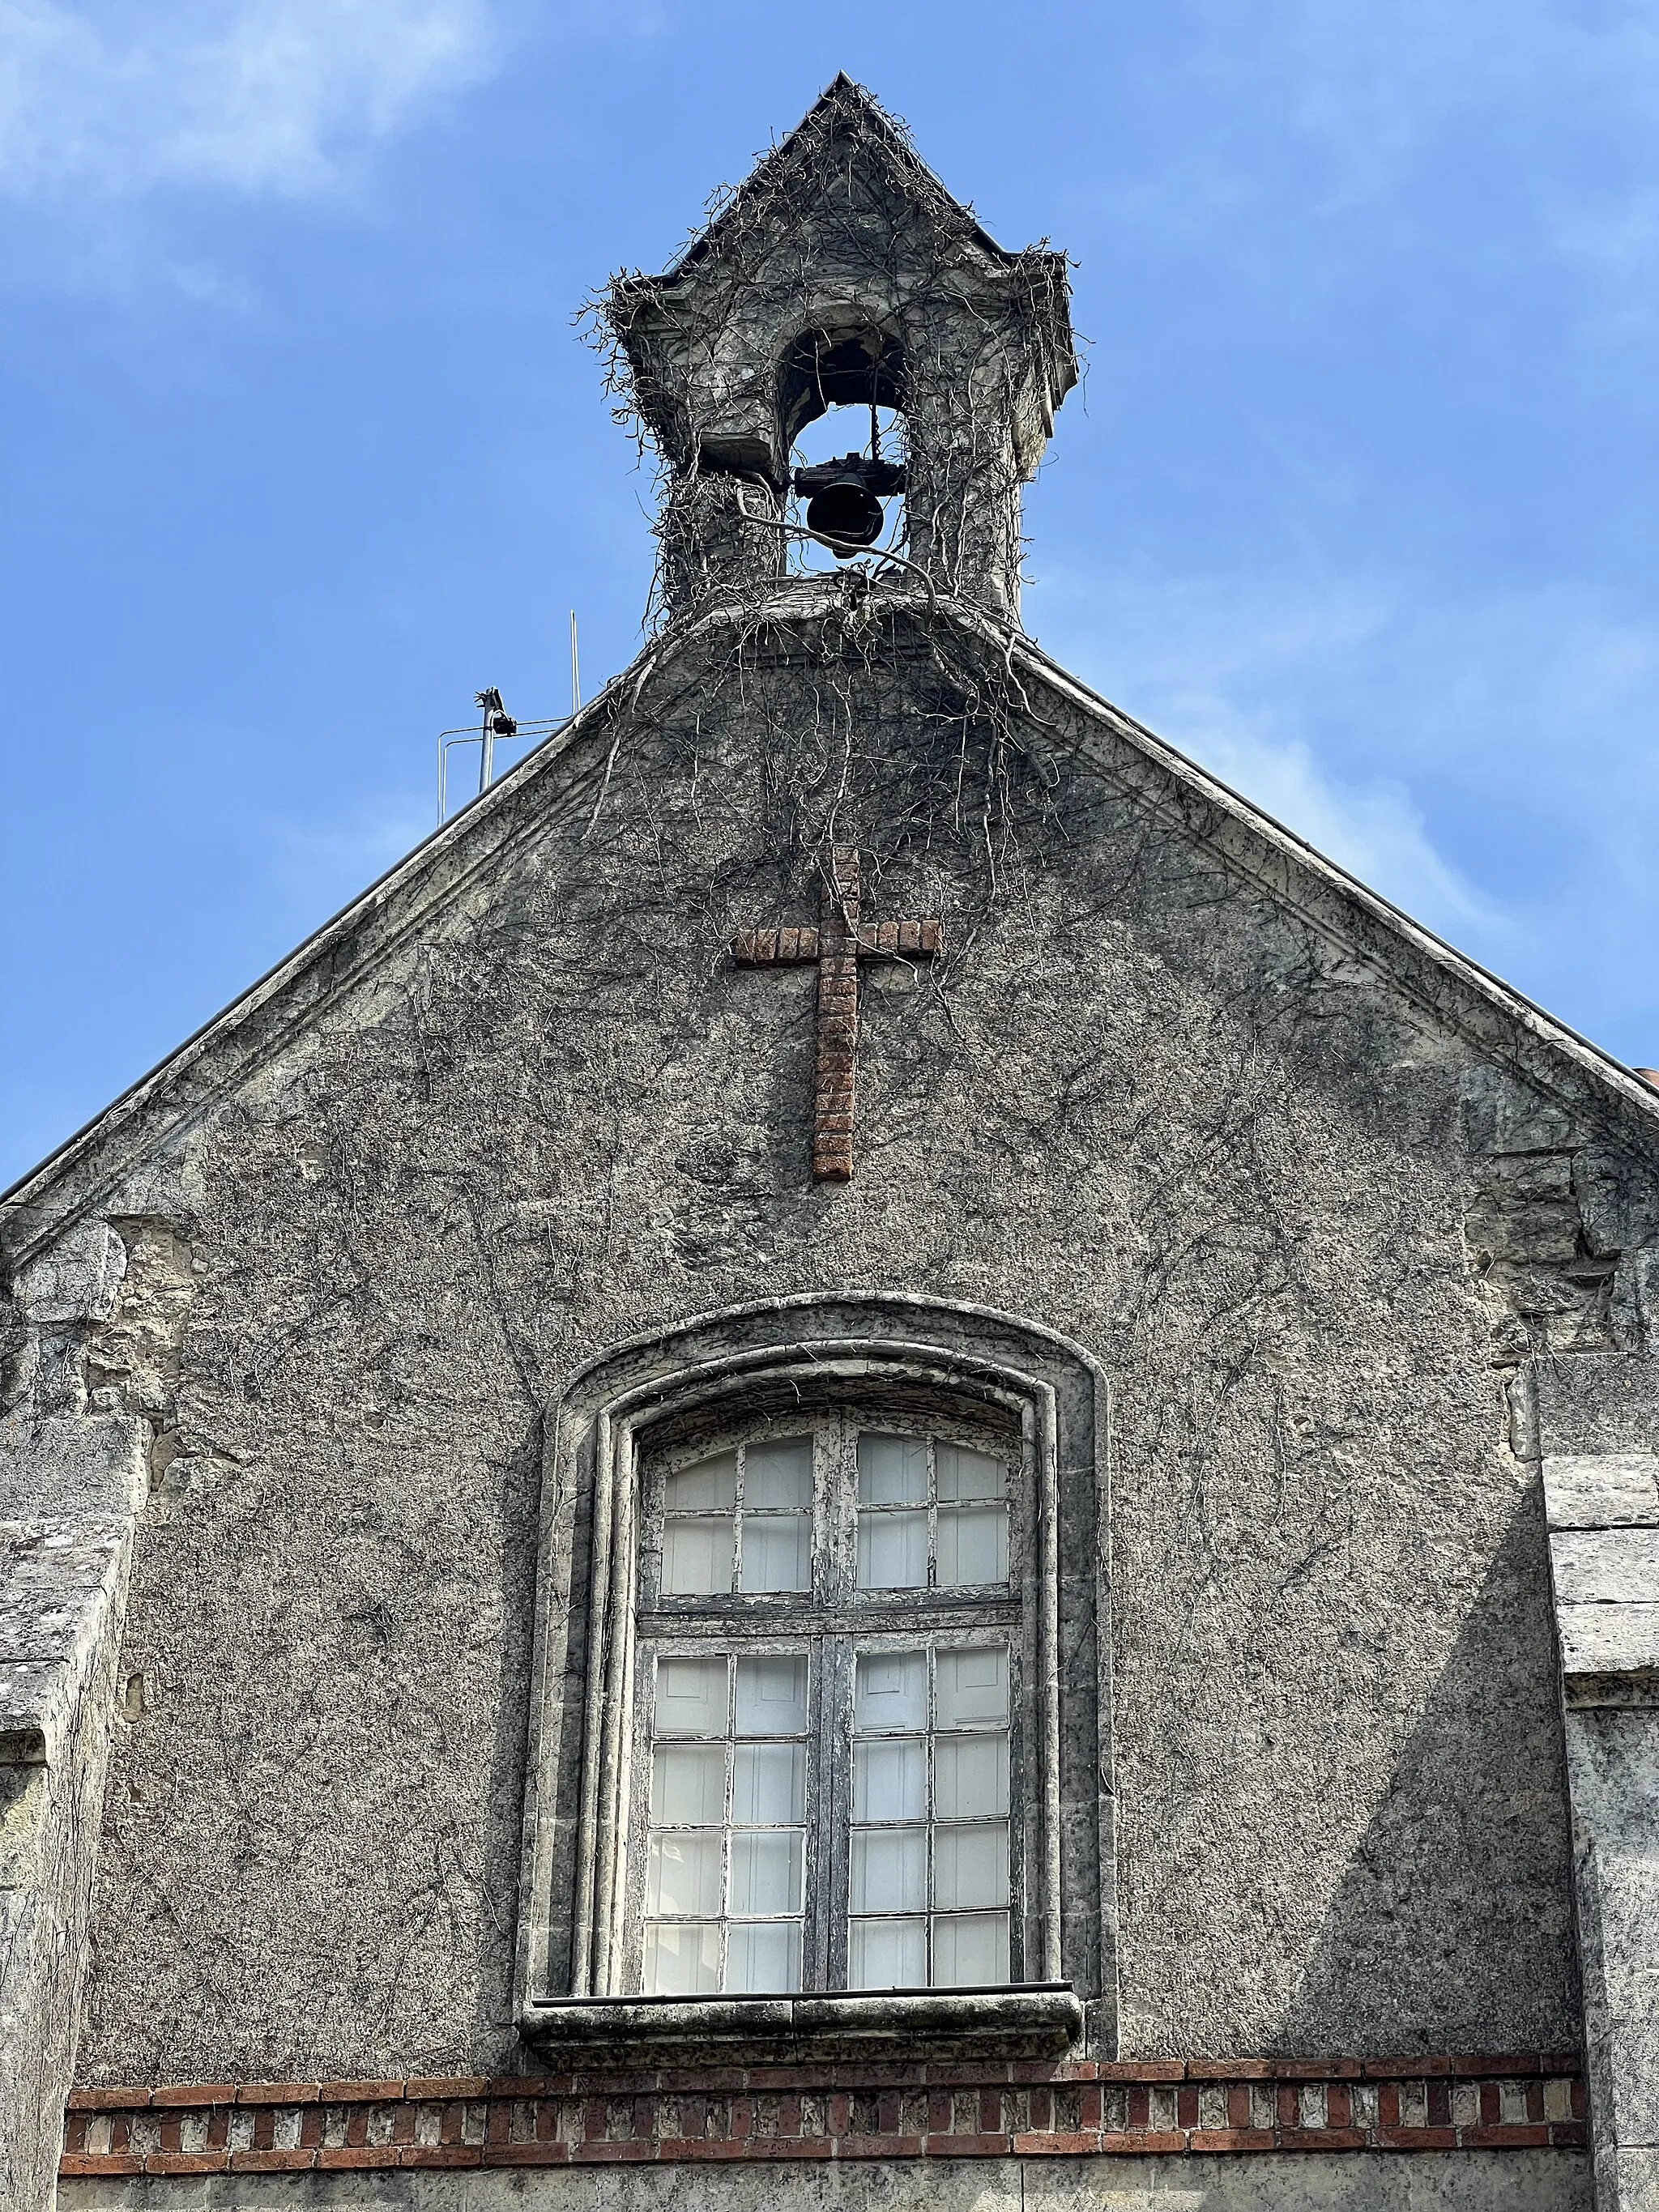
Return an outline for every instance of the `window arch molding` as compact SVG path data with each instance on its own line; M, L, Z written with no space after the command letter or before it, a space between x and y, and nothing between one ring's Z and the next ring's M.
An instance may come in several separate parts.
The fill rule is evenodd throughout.
M1104 1496L1109 1409L1104 1376L1080 1348L1048 1328L969 1303L889 1295L787 1298L720 1310L611 1347L575 1376L546 1419L517 1969L518 2024L529 2040L554 2044L786 2042L792 2047L920 2033L1052 2049L1074 2042L1086 2019L1089 2043L1110 2042L1115 2029ZM1020 1979L994 2001L939 1991L884 1996L812 1988L787 1998L642 1998L625 1978L629 1852L639 1850L636 1630L651 1437L696 1423L732 1430L754 1407L890 1400L895 1390L1016 1432L1030 1534L1018 1577L1027 1654L1025 1946Z

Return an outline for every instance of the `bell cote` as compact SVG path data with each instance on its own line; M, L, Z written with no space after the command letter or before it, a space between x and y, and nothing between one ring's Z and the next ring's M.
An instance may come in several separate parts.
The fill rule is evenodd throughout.
M838 76L794 131L764 158L665 276L619 276L607 292L603 313L617 343L617 382L664 463L661 584L671 613L684 611L719 589L769 586L787 571L788 537L768 525L785 519L802 428L837 406L863 431L890 409L886 446L854 454L858 465L814 512L852 530L861 509L944 592L975 599L1006 619L1018 619L1021 485L1034 474L1052 430L1054 410L1077 379L1065 256L1037 246L1015 254L998 246L919 161L899 127L846 76Z

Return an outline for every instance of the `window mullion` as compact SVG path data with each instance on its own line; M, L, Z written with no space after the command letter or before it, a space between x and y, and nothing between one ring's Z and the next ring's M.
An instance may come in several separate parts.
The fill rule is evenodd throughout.
M848 1548L856 1547L856 1505L849 1516L848 1467L851 1444L851 1423L841 1415L827 1425L825 1518L828 1565L827 1600L832 1606L845 1603L853 1586L855 1573Z
M739 1443L735 1454L736 1468L733 1487L732 1540L730 1589L734 1595L743 1589L743 1556L744 1549L744 1480L746 1455L746 1444Z
M924 1952L927 1981L931 1987L935 1977L934 1938L936 1779L938 1732L937 1672L939 1649L931 1637L927 1644L928 1701L927 1726L925 1813L927 1820L924 1905Z
M937 1440L930 1436L926 1443L926 1455L927 1503L927 1536L928 1547L927 1587L930 1594L938 1589L938 1547L939 1522L937 1475Z
M823 1781L817 1799L825 1869L823 1899L823 1987L836 1990L847 1987L846 1926L848 1899L848 1867L852 1808L852 1726L853 1644L847 1637L825 1638L824 1684L825 1708L820 1737Z
M729 1986L735 1778L737 1761L737 1726L735 1704L738 1644L726 1660L727 1675L724 1794L722 1806L720 1917L718 1936L720 1984L722 1990Z

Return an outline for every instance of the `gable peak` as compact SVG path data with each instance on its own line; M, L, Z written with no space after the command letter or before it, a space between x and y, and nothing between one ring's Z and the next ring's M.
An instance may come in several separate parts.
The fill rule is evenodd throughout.
M845 157L896 191L913 211L944 222L1003 263L1012 258L980 227L970 209L956 200L917 153L907 126L844 71L840 71L795 126L761 155L745 179L713 196L704 225L688 243L662 281L680 282L706 259L718 256L748 221L781 214L845 177Z

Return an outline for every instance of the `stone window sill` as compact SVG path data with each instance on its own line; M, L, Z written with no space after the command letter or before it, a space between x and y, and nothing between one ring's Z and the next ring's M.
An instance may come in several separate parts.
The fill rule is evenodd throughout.
M690 1999L634 1996L555 1999L532 2003L520 2016L524 2039L542 2051L572 2053L661 2051L679 2061L706 2053L804 2059L885 2053L902 2049L908 2055L1059 2056L1078 2041L1084 2026L1083 2006L1069 1983L963 1990Z

